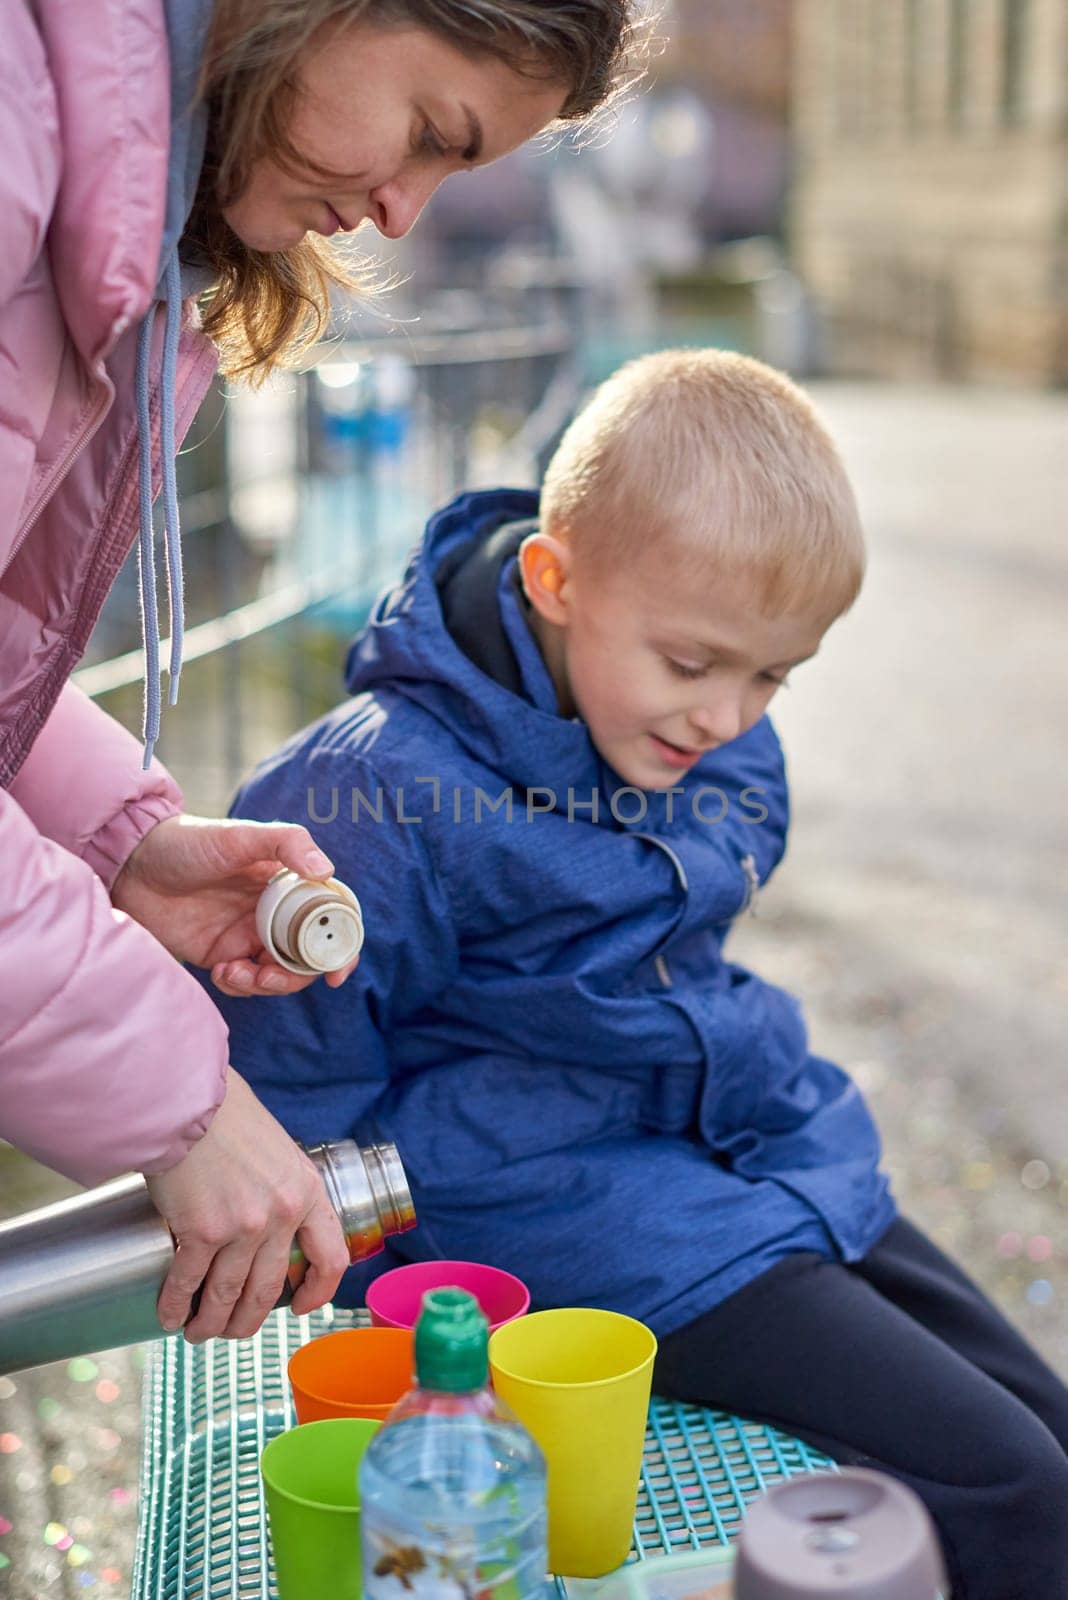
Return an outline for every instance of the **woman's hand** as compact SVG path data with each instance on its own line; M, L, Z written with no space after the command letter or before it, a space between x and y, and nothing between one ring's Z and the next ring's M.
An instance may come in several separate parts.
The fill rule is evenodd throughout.
M333 868L304 827L293 824L207 819L182 814L158 822L133 851L113 883L112 904L145 927L178 959L209 969L216 987L231 996L296 993L316 979L292 974L265 955L255 924L256 903L266 883L283 866L314 880L331 876ZM357 961L325 977L331 987L341 985L356 967Z
M162 1289L157 1307L161 1325L172 1330L182 1326L190 1314L192 1295L203 1285L198 1312L186 1329L186 1337L195 1343L213 1336L251 1337L279 1297L289 1265L292 1242L296 1238L309 1266L291 1304L295 1314L306 1314L328 1301L350 1261L340 1224L329 1203L318 1171L231 1067L225 1098L204 1136L173 1169L146 1179L151 1198L178 1242L175 1260Z

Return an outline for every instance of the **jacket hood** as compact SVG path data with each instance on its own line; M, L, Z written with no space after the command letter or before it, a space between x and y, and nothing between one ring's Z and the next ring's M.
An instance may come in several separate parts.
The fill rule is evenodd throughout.
M378 599L366 627L351 646L346 663L346 687L355 695L386 685L442 722L470 755L500 776L502 783L530 787L601 789L607 796L620 781L600 758L581 719L562 717L557 708L555 690L536 643L507 582L501 585L501 620L518 665L522 692L510 691L480 669L460 647L447 629L435 577L445 560L464 545L489 539L504 523L537 517L539 496L531 490L499 489L461 494L432 518L401 582Z
M207 107L195 102L202 61L215 0L164 0L170 64L171 121L167 190L158 273L157 298L165 298L165 267L177 248L195 200L205 152L208 120ZM205 285L198 281L195 270L182 266L182 287L184 295L194 294Z

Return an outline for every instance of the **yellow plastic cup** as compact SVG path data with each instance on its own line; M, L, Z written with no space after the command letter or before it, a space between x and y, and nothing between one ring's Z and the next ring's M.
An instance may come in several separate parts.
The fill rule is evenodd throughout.
M615 1569L626 1559L631 1543L656 1345L653 1332L632 1318L604 1310L571 1308L538 1312L506 1324L492 1334L489 1350L494 1387L539 1444L547 1463L549 1563L553 1572L576 1577L597 1577Z

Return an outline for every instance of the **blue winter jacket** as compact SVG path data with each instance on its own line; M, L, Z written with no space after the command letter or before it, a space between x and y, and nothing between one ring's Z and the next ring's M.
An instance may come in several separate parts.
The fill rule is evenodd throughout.
M434 581L538 508L531 492L502 490L464 495L435 516L401 583L380 600L348 658L349 700L265 760L234 802L236 815L305 822L362 902L368 937L357 974L337 992L320 983L289 999L220 1001L232 1028L232 1060L287 1128L302 1141L395 1139L410 1178L420 1225L381 1256L346 1275L341 1301L358 1302L371 1276L402 1259L459 1258L489 1261L520 1274L540 1306L582 1303L624 1310L663 1334L696 1318L787 1254L808 1249L846 1262L864 1255L895 1216L873 1122L854 1083L835 1065L810 1053L797 1001L724 957L726 932L783 855L789 806L781 749L768 718L685 773L671 795L627 789L598 755L581 720L561 717L548 673L524 616L513 557L504 561L484 615ZM443 594L457 615L446 625Z

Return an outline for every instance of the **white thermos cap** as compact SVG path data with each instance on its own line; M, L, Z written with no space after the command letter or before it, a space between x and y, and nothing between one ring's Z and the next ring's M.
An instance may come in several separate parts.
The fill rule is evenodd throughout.
M305 976L339 970L356 958L364 941L363 918L355 893L337 879L309 880L288 869L283 869L267 884L258 901L256 917L258 934L268 955L290 972Z

